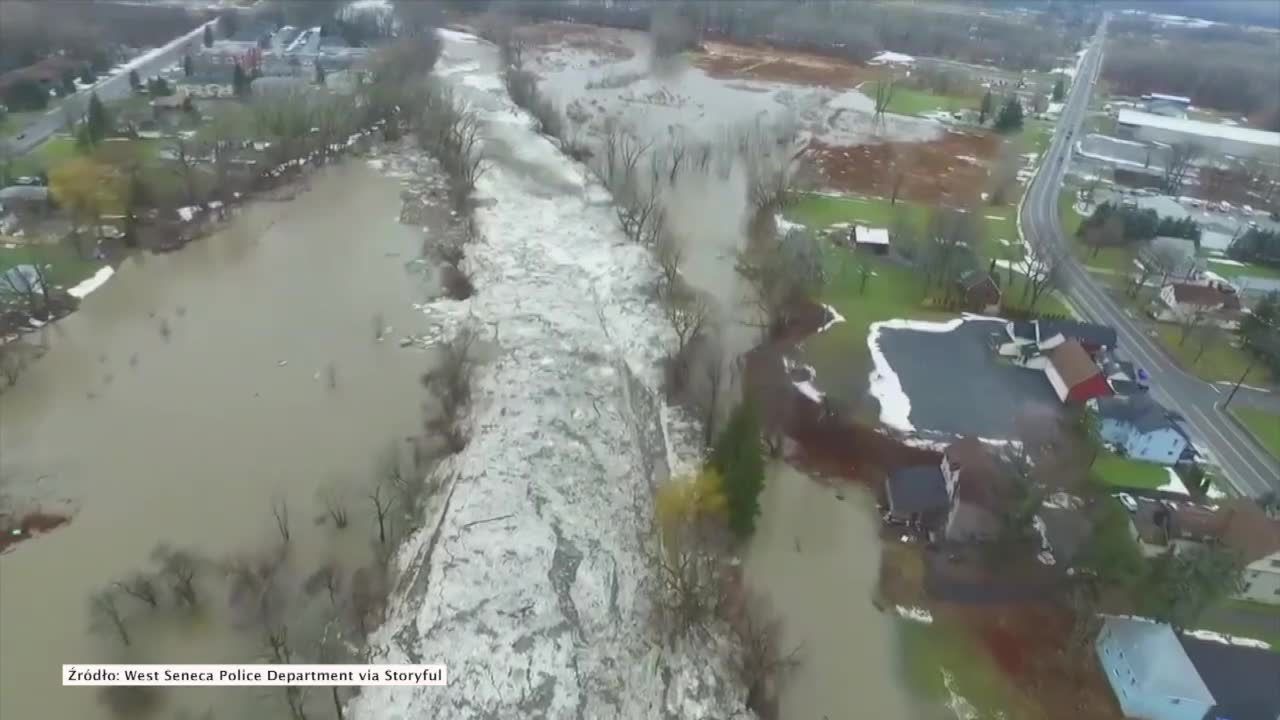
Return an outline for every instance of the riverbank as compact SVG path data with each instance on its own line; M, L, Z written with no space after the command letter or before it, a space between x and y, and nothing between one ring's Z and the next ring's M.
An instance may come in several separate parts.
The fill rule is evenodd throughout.
M0 717L35 715L105 720L115 717L94 692L58 688L58 667L69 658L79 662L240 662L261 656L262 640L255 624L228 603L227 573L239 563L271 557L280 540L273 507L287 507L290 524L289 558L280 584L305 638L329 599L302 589L319 568L333 566L346 593L358 587L378 558L379 532L368 486L387 472L384 458L393 447L404 458L423 431L421 376L434 357L394 338L426 334L430 327L412 306L439 293L420 259L423 239L448 224L447 208L410 226L399 223L402 185L358 160L345 160L318 170L292 202L250 202L211 235L174 253L133 255L72 314L49 328L47 354L0 398L0 448L8 494L43 507L68 508L72 521L0 554ZM157 566L150 556L159 542L203 558L198 581L205 611L190 617L163 591L158 612L130 597L119 600L132 645L90 627L87 605L91 594ZM289 716L283 696L223 688L166 690L153 699L156 712L221 713L272 720ZM337 528L328 507L344 509L346 527ZM397 535L412 529L394 513ZM355 633L354 618L343 629Z

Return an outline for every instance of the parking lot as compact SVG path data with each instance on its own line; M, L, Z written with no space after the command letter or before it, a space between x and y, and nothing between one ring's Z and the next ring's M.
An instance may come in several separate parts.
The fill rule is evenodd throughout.
M926 332L914 330L881 329L879 345L911 403L910 420L917 430L925 433L968 434L990 439L1016 439L1019 419L1032 412L1057 411L1062 407L1043 373L999 362L987 344L988 335L1003 330L1002 322L969 319L950 332Z

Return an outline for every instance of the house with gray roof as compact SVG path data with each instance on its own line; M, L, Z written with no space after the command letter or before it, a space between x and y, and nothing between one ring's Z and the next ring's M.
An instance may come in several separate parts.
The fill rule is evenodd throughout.
M1095 650L1106 677L1125 716L1147 720L1204 720L1217 702L1169 625L1139 618L1107 617L1095 642Z
M1137 460L1166 465L1175 465L1189 444L1186 435L1176 423L1173 415L1151 397L1149 393L1138 393L1127 396L1102 397L1094 401L1099 422L1099 433L1103 441L1112 444L1124 455Z

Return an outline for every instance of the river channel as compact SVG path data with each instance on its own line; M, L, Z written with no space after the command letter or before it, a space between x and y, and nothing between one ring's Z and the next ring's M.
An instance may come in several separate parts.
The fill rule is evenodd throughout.
M92 592L151 565L150 552L160 541L220 559L278 543L271 498L287 501L291 514L290 561L302 574L331 559L350 568L369 559L374 531L363 488L388 446L420 431L423 394L419 381L428 357L396 340L424 330L425 318L412 307L428 294L415 260L421 254L422 231L399 223L400 185L356 159L316 172L294 201L251 203L223 229L172 254L130 258L111 281L87 298L79 311L48 328L50 350L0 397L0 467L13 493L68 501L76 511L69 525L18 545L0 558L0 718L111 718L92 689L60 689L60 665L90 662L238 662L262 660L263 650L251 633L230 630L216 609L184 622L124 598L132 641L126 649L112 633L90 631L86 600ZM285 717L284 702L255 690L184 690L167 695L161 717L171 717L175 706L198 712L217 705L216 717ZM351 524L342 533L321 522L320 490L344 486L350 499ZM392 328L381 342L374 340L377 326ZM207 609L226 603L223 597L209 597Z

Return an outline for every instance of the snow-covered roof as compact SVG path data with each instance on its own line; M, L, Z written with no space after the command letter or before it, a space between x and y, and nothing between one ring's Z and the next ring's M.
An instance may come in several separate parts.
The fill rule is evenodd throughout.
M1143 99L1150 100L1156 100L1172 102L1187 105L1191 103L1190 97L1172 95L1157 93L1151 93L1143 95Z
M914 56L890 51L883 51L868 61L868 64L912 64L915 60Z
M1207 137L1214 137L1263 146L1280 148L1280 133L1254 129L1165 116L1128 109L1120 109L1117 122L1122 125L1141 126Z
M854 241L859 244L888 245L890 241L887 229L883 228L872 228L865 226L859 225L855 227Z

